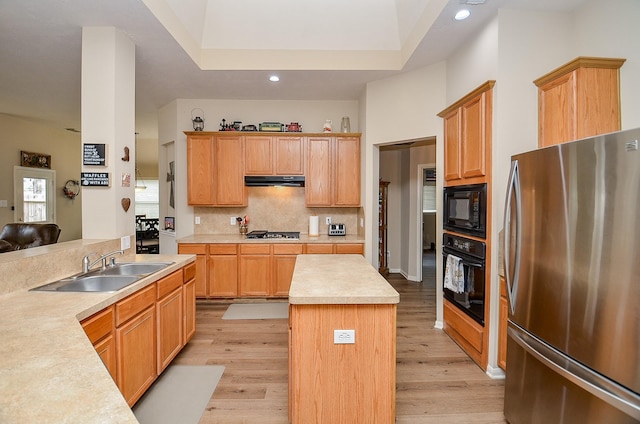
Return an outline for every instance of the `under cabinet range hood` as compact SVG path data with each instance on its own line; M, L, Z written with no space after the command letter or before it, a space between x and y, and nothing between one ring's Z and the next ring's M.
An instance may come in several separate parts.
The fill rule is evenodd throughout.
M245 176L244 178L245 182L245 186L276 186L299 187L305 187L305 176Z

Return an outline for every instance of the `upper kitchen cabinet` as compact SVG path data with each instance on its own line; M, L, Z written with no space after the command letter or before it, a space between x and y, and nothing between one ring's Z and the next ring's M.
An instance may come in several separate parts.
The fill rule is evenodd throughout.
M579 57L534 81L538 89L539 147L544 147L591 136L620 130L619 70L626 59L583 57Z
M444 121L445 170L444 177L448 185L468 184L486 182L487 176L487 171L490 167L490 148L492 128L492 91L495 81L491 80L477 88L438 114Z
M360 136L310 136L307 140L307 152L305 185L306 207L360 207Z
M196 132L186 132L187 138L187 178L188 200L189 205L214 206L247 206L247 190L244 184L244 137L240 135L233 135Z
M291 136L261 135L245 134L245 175L304 175L304 137L300 136Z

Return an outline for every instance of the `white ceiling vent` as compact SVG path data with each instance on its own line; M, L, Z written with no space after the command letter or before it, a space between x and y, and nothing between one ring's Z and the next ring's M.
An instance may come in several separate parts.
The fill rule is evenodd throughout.
M485 4L487 0L461 0L461 4L468 5L480 5Z

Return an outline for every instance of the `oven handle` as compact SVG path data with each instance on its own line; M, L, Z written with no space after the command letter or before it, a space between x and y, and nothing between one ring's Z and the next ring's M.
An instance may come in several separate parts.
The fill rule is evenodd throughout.
M445 257L450 254L460 258L463 262L463 265L465 265L477 268L484 268L486 264L482 261L478 261L471 259L469 259L469 256L464 255L454 251L443 250L442 255Z

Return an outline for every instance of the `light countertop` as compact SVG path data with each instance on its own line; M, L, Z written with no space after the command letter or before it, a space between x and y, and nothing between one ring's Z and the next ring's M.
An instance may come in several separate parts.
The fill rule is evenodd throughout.
M314 254L298 255L295 267L289 294L289 304L397 304L399 300L399 294L378 272L363 256L355 254L323 255Z
M321 235L317 236L310 236L307 234L300 234L300 239L247 239L246 236L237 233L231 234L196 234L178 239L176 243L201 243L205 244L220 243L258 243L262 244L289 243L364 243L365 239L356 235L336 236Z
M80 325L80 321L195 260L195 255L129 255L117 258L117 262L174 262L173 264L115 293L90 293L50 292L19 290L0 296L0 423L138 423L136 419Z

